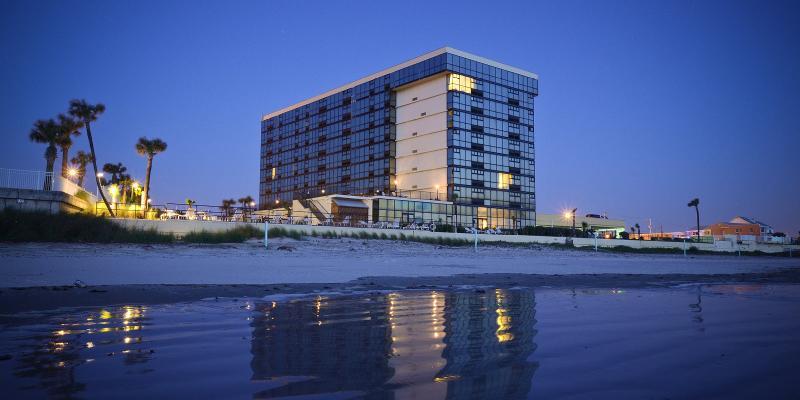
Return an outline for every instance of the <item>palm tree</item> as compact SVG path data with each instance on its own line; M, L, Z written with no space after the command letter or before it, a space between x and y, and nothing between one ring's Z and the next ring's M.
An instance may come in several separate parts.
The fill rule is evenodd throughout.
M56 146L58 142L59 128L57 123L52 119L46 120L37 120L34 124L34 126L29 135L30 140L34 142L48 144L45 152L46 168L46 172L50 174L49 179L46 174L43 190L50 190L52 187L52 174L55 161L57 154L57 150Z
M128 191L131 191L131 197L133 197L133 191L132 186L134 182L130 175L126 174L120 174L116 183L118 184L121 195L121 204L126 205L127 203L128 195Z
M90 145L91 159L94 171L96 183L100 189L100 180L98 174L96 159L97 159L90 127L91 122L96 121L97 117L105 111L105 106L100 103L93 105L89 104L84 100L74 99L70 101L69 114L77 118L82 121L86 130L88 140ZM99 190L100 194L107 209L110 215L114 218L114 213L107 200L103 191Z
M110 178L107 183L115 184L119 184L120 180L127 170L127 168L121 163L114 164L108 163L104 164L102 170L106 173L110 174Z
M641 239L641 233L640 226L637 222L634 226L636 229L637 235L637 239Z
M149 140L145 137L141 137L136 145L136 149L139 154L147 157L147 163L145 181L142 198L142 208L146 210L147 208L147 203L150 191L150 181L153 158L157 154L163 152L167 149L167 143L166 143L160 139L156 138Z
M695 207L696 212L697 236L698 242L700 238L700 229L699 208L699 198L694 198L686 205L689 207Z
M242 206L242 207L246 209L250 207L254 200L250 195L243 197L238 199L238 201Z
M236 203L236 200L232 199L223 199L222 202L221 208L223 212L225 217L230 217L232 208Z
M73 145L72 136L80 136L80 130L83 126L82 122L64 114L58 114L58 120L59 134L57 143L61 150L62 155L61 172L61 176L66 178L67 174L69 157L69 151L72 145Z
M238 201L242 206L245 215L248 215L251 207L251 203L253 203L254 199L249 195L246 196L238 199Z
M86 170L86 166L91 160L91 156L83 151L78 151L75 157L73 157L70 161L75 167L76 165L78 185L83 187L83 183L85 175Z

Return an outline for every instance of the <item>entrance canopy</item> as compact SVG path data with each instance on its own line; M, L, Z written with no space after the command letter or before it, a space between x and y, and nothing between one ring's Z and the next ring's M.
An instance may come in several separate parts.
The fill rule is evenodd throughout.
M333 199L337 206L342 207L357 208L361 208L368 209L369 206L360 201L356 200L336 198Z

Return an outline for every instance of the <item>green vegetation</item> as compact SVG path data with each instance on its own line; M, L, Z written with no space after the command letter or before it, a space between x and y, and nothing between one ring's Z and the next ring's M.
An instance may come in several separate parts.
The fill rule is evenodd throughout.
M249 239L263 237L263 230L258 229L248 225L249 226L238 227L231 230L216 232L203 231L199 232L190 232L182 237L182 241L189 243L238 243L243 242ZM272 233L272 228L269 233Z
M154 156L165 151L167 148L167 143L158 138L148 139L145 137L140 137L135 146L135 148L138 154L146 157L147 161L146 170L146 174L141 201L141 205L144 210L148 207L148 201L150 193L150 185L151 173Z
M160 233L154 230L142 230L128 229L116 224L105 218L84 214L52 214L36 212L23 212L11 210L0 211L0 241L7 242L76 242L99 243L170 243L174 241L174 237L169 234Z

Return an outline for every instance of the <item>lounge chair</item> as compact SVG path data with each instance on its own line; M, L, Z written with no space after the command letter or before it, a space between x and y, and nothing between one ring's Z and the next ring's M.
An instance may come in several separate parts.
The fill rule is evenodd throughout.
M395 219L390 227L390 229L399 229L401 228L400 223L398 219Z
M178 213L175 211L170 209L166 209L160 216L159 218L162 220L172 219L176 219L178 217Z
M350 226L350 216L348 215L349 216L345 216L345 218L338 224L336 225L341 226Z

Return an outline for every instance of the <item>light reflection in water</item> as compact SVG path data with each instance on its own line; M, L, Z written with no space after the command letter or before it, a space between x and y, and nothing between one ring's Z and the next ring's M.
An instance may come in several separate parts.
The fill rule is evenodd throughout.
M253 381L295 377L312 377L256 393L255 398L279 397L354 391L376 397L423 398L475 397L480 398L523 398L527 395L537 364L528 360L534 351L535 299L532 290L499 290L488 294L483 292L407 291L353 298L317 298L311 301L292 301L277 305L266 303L256 305L256 316L253 320L252 361Z
M17 363L13 371L14 375L20 378L38 378L38 388L44 390L49 396L70 397L86 389L85 384L77 382L75 370L83 364L93 361L104 352L115 351L125 355L122 362L127 365L146 361L149 355L128 347L111 350L96 346L121 343L125 345L137 343L141 340L125 337L121 339L115 338L127 331L140 330L147 323L146 308L141 306L125 306L117 309L106 309L86 313L70 315L57 324L60 328L50 334L36 337L36 342L24 346L23 351L16 359ZM91 328L99 324L106 325L100 329ZM62 329L69 326L76 329Z

